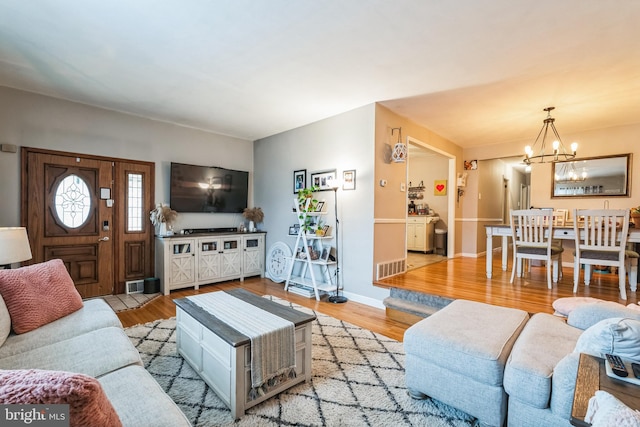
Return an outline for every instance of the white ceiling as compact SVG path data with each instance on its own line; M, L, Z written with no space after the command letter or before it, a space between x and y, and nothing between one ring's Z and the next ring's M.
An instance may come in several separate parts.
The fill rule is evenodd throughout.
M640 122L640 0L561 0L514 1L510 0L192 0L170 1L148 0L0 0L0 85L6 86L252 140L276 134L377 101L464 147L535 139L545 116L542 108L553 105L559 134Z

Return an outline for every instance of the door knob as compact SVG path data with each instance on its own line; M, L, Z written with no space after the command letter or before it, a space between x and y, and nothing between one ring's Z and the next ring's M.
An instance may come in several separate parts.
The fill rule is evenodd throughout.
M109 237L107 236L101 238L100 239L99 237L98 242L104 241L106 241L104 242L109 241Z

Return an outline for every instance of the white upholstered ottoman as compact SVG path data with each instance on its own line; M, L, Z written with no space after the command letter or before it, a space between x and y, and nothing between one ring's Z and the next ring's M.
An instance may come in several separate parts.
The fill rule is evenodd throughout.
M507 396L503 387L504 368L513 345L529 317L525 311L464 300L457 300L406 330L404 337L404 347L406 355L406 385L413 398L423 398L428 396L457 408L475 417L484 425L499 427L503 425L506 418Z

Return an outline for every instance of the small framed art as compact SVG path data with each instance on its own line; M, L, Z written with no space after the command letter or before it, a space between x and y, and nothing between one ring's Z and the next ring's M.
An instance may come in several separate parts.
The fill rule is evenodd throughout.
M296 254L295 257L299 259L306 259L306 254L303 248L304 247L299 246L296 250Z
M337 177L336 174L336 170L335 170L321 172L311 173L311 185L317 187L319 191L328 190L332 190Z
M342 189L345 190L355 190L356 186L356 171L354 170L345 170L343 173L343 184Z
M316 207L315 211L318 212L322 212L325 202L323 201L318 201Z
M465 160L464 163L464 169L467 170L477 170L478 168L478 161L476 160Z
M322 251L320 255L320 259L325 262L327 262L329 259L330 254L332 249L331 245L323 245L322 247Z
M447 180L435 180L434 183L434 195L437 196L445 196L447 193Z
M296 194L301 190L305 188L306 186L306 169L301 169L303 170L298 170L294 171L293 176L293 193Z
M299 232L300 226L299 224L295 224L289 227L289 235L297 235Z

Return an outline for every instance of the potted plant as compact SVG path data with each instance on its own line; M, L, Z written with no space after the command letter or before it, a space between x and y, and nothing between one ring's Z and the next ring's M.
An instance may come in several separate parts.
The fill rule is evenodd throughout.
M636 207L631 208L630 213L630 217L631 221L634 225L634 227L640 227L640 206Z
M252 208L245 208L242 215L245 219L249 220L249 224L248 231L253 232L257 231L255 224L263 222L264 217L264 213L260 207L256 207Z
M154 226L157 230L157 235L162 236L169 235L173 235L172 228L172 223L177 219L178 213L165 204L157 204L155 209L150 211L150 220Z
M314 212L318 204L318 200L313 197L313 193L319 189L316 185L311 187L302 189L298 191L298 200L299 210L302 212ZM308 206L307 208L307 199L311 199Z
M313 197L313 193L318 190L318 186L312 186L312 187L299 190L297 199L298 203L299 219L304 219L304 222L301 226L304 232L312 234L315 234L316 229L313 217L309 215L304 215L307 213L316 211L318 203L317 199Z

